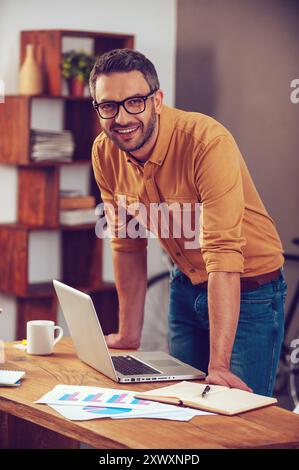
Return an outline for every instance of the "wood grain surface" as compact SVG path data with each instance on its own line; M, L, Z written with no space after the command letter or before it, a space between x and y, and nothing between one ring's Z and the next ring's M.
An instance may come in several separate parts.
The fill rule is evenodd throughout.
M56 347L53 356L31 356L13 347L13 343L7 344L5 366L26 371L26 375L20 388L0 388L0 408L2 412L0 430L0 447L11 447L30 446L28 442L28 431L31 435L32 446L59 448L63 447L74 448L81 442L97 448L113 449L118 448L146 449L157 448L169 449L236 448L299 448L299 416L275 406L271 406L232 417L216 415L195 417L190 422L180 422L151 419L136 419L120 420L102 419L78 422L67 420L46 405L32 403L58 384L87 385L143 391L162 385L160 384L117 384L76 358L71 340L65 337ZM43 436L36 440L36 436Z

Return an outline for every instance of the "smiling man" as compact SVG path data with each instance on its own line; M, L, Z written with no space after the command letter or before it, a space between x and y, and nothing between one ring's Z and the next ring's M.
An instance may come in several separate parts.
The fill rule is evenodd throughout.
M171 220L190 220L194 226L199 226L195 245L187 243L185 231L178 238L171 229L165 238L159 227L157 232L161 243L176 265L171 276L169 316L169 342L171 354L208 373L207 382L248 390L265 395L272 394L283 335L286 284L282 272L283 259L281 243L273 221L267 212L257 192L242 156L231 134L219 123L206 115L181 111L163 105L163 95L154 65L141 53L126 48L108 52L98 58L90 77L90 89L102 131L94 142L92 154L94 172L105 206L114 208L113 217L107 208L108 223L118 229L113 231L112 245L115 280L119 298L119 331L106 337L108 346L116 348L138 348L140 344L145 297L147 285L146 237L120 236L119 228L129 224L133 216L128 209L125 220L118 220L117 210L122 204L127 210L132 203L149 210L159 204L177 204L179 209L171 214ZM151 228L151 216L145 215L142 222L146 228ZM193 207L201 204L200 216ZM179 212L188 205L187 214Z

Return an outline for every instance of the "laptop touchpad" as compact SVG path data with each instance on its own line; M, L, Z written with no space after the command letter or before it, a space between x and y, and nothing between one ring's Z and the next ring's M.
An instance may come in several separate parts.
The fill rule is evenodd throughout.
M168 359L162 359L160 360L156 359L154 360L149 360L150 364L158 368L169 367L173 367L178 366L182 367L182 364L174 360Z

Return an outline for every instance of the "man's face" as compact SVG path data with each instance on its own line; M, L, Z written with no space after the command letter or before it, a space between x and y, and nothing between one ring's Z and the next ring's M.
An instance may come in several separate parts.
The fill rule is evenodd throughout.
M121 105L118 113L113 119L104 119L100 118L102 129L111 140L122 150L129 152L133 152L147 150L149 145L153 139L158 126L158 115L161 111L162 99L162 94L159 90L153 97L146 100L146 107L143 113L133 115L128 113ZM96 82L96 101L99 103L106 101L122 101L129 97L138 96L146 96L152 91L141 72L137 71L129 72L117 72L106 75L100 75Z

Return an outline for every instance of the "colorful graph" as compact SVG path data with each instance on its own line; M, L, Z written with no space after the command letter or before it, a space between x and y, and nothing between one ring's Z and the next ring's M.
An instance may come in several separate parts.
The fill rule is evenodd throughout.
M78 395L80 395L80 392L74 392L76 393L69 394L65 394L59 398L59 400L66 401L66 400L69 401L75 401L79 400Z
M99 399L102 395L103 397L103 393L98 393L96 394L91 394L84 398L83 399L82 401L99 402L103 401Z
M147 401L141 399L133 398L133 400L131 402L132 406L133 404L146 405L150 405L150 403L151 402Z
M132 394L126 393L107 393L100 392L98 393L88 394L80 392L74 392L61 395L58 399L60 401L82 402L97 403L101 403L102 405L109 404L133 405L142 405L146 406L151 404L151 402L145 400L133 398Z
M107 403L126 403L125 399L127 398L128 394L124 393L125 394L117 394L110 396L112 397L107 400Z
M140 399L132 398L132 396L126 393L122 393L124 394L118 394L112 395L107 401L106 399L106 403L111 403L128 404L150 405L150 402Z
M109 415L114 414L126 413L132 411L132 409L128 408L108 408L102 407L104 408L97 407L87 406L82 409L85 411L96 414L105 414L109 413Z

